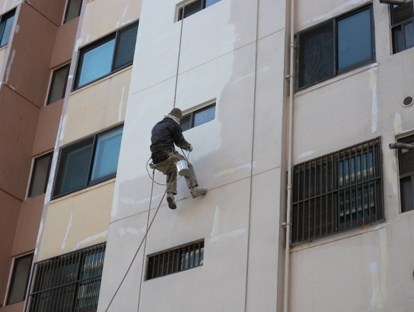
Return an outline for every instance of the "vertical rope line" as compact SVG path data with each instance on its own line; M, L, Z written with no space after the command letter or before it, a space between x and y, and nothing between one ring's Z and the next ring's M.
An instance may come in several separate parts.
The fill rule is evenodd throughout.
M257 0L256 25L255 55L255 62L254 66L255 70L254 81L253 106L252 119L252 132L251 151L250 186L249 203L248 226L248 230L247 253L246 266L245 299L245 304L244 311L247 312L248 292L249 268L250 247L251 237L251 228L252 206L253 184L253 173L254 155L255 137L254 139L255 129L255 120L256 108L257 86L258 50L258 43L259 11L259 0Z
M142 288L142 284L145 274L144 266L145 262L145 258L147 242L147 237L146 235L144 245L141 272L140 287L139 285L138 299L137 312L139 311L140 305L141 292ZM147 234L149 230L150 214L152 201L153 193L153 188L155 176L155 169L153 169L152 184L151 192L150 196L150 200L149 204L147 221L146 228L146 232Z
M142 240L127 270L117 288L108 305L108 306L105 311L106 312L108 311L113 301L120 289L120 288L125 280L135 260L142 245L145 240L158 212L166 193L166 191L165 191L162 197L154 215ZM150 202L151 204L151 200L150 198ZM152 186L153 188L153 183Z
M176 104L177 92L178 80L179 70L181 51L182 42L183 24L185 15L185 6L183 3L181 19L180 32L179 46L177 63L176 76L175 86L174 97L173 108L175 108Z

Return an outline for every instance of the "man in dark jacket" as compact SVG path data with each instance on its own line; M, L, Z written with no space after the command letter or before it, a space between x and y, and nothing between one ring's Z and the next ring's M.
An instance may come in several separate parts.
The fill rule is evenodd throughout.
M175 107L164 119L156 124L152 129L151 144L150 148L152 161L151 168L156 169L167 175L167 201L170 209L174 209L177 207L173 196L177 194L177 183L176 185L177 173L176 162L180 160L186 160L188 163L189 174L184 176L186 180L188 188L191 190L191 194L193 198L206 194L207 190L203 188L199 190L197 179L192 165L180 154L175 149L174 144L183 149L191 152L193 149L190 143L189 143L184 139L180 125L182 118L182 111Z

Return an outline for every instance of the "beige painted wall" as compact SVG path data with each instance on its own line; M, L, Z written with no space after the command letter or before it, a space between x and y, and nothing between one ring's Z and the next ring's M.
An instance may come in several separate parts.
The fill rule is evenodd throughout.
M60 141L61 146L118 124L122 123L125 117L130 82L131 68L129 67L72 93L69 98L69 102L66 113L63 118L63 130L61 134Z
M49 206L46 218L41 226L42 241L38 253L38 261L92 245L106 241L109 224L113 195L114 180L110 180L93 187L80 191L49 203Z
M141 0L136 1L126 0L108 1L110 0L89 0L86 4L85 14L80 38L78 38L78 47L81 47L98 39L138 19L140 15L141 4Z

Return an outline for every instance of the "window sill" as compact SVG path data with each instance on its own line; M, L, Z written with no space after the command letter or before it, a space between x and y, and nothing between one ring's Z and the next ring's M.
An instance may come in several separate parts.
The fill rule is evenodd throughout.
M132 69L133 64L131 65L126 67L110 74L97 80L86 85L77 89L72 91L70 94L70 96L78 93L94 86L112 78L125 72ZM91 0L93 1L95 0Z
M110 184L115 183L116 179L116 177L110 179L94 185L90 186L88 186L80 190L76 191L73 192L54 199L51 199L49 203L51 204L54 203L64 200L68 199L68 198L77 196L82 194Z
M366 65L357 69L344 73L328 79L328 80L318 83L305 89L300 90L294 93L296 97L300 96L309 92L311 92L324 87L333 83L335 83L339 81L366 71L372 68L378 67L380 63L377 62Z

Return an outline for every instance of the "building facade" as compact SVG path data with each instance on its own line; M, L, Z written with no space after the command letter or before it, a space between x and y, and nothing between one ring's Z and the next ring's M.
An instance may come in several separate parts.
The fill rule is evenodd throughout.
M307 1L303 0L198 0L194 1L158 0L91 0L23 1L1 0L0 42L0 141L3 147L0 153L0 312L35 311L282 311L286 312L341 311L412 311L414 307L414 247L412 243L414 215L414 145L413 78L414 56L414 16L412 0L397 5L366 0ZM178 180L177 210L170 210L165 199L165 176L150 169L150 138L152 126L176 106L184 111L183 134L195 149L186 155L194 166L200 186L209 189L206 195L193 199L182 178Z

